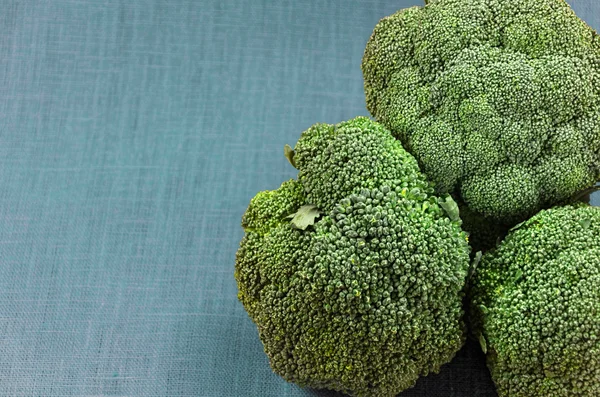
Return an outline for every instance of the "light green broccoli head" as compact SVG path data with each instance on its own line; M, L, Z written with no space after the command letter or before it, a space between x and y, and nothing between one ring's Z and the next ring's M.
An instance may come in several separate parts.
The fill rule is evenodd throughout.
M362 64L368 110L399 139L421 164L423 172L436 183L437 192L455 192L476 213L507 223L520 221L540 209L564 201L579 191L591 186L600 176L600 37L575 15L564 0L431 0L427 6L404 9L380 21L367 44Z
M600 394L600 208L578 205L543 210L511 232L497 248L484 254L474 273L471 291L471 316L474 332L487 352L488 363L500 397L592 397Z
M462 305L463 289L468 270L470 249L460 226L455 203L449 198L438 198L420 172L416 161L381 125L362 117L336 125L318 124L305 131L288 157L299 170L298 179L285 182L278 190L259 193L251 202L243 218L246 233L238 251L235 272L241 301L256 325L273 370L287 380L312 387L333 389L358 396L393 396L414 384L419 376L438 371L441 365L451 360L463 343L465 330Z

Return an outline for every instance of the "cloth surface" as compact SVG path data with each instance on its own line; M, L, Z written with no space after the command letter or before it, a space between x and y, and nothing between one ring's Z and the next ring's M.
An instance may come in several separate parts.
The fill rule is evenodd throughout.
M238 224L250 198L259 190L272 189L295 174L281 152L285 143L294 144L301 132L315 122L333 123L366 114L360 63L366 40L379 19L418 1L196 0L164 1L4 0L0 24L0 396L329 396L335 393L306 390L287 383L271 372L256 330L237 299L233 274L234 256L243 232ZM423 379L403 396L491 396L495 395L479 351L472 346L438 374ZM595 28L600 28L600 5L592 0L573 0L575 11Z

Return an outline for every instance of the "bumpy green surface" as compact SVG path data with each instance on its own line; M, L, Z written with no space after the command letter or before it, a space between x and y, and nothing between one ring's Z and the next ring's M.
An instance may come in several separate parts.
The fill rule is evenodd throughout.
M581 205L543 210L508 235L498 248L485 254L476 269L470 294L474 331L487 350L489 366L500 396L521 397L595 397L600 395L600 208Z
M296 145L293 160L299 170L298 180L287 181L279 189L260 193L253 198L243 218L246 234L238 251L235 272L241 301L257 326L273 370L287 380L312 387L333 389L359 396L393 396L414 384L419 376L438 371L441 365L449 361L464 342L462 296L469 263L469 247L458 221L451 221L418 168L417 162L386 129L366 118L361 117L336 125L318 124L305 131ZM316 205L323 215L305 230L296 229L289 218L300 206Z
M427 6L404 9L380 21L367 44L362 65L368 110L392 132L418 160L424 172L435 182L438 192L456 192L474 212L508 223L520 221L540 209L561 202L580 190L593 185L600 175L600 37L575 15L564 0L431 0Z

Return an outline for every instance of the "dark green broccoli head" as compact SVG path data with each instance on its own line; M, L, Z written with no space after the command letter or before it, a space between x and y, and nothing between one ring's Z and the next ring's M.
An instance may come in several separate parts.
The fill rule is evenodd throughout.
M500 397L590 397L600 395L600 208L578 205L543 210L511 232L497 248L484 254L474 273L471 291L471 317L475 334L487 352L489 366Z
M235 272L241 300L257 327L273 370L289 381L313 387L334 389L358 396L393 396L414 384L419 376L434 372L451 359L464 342L462 301L470 250L451 199L439 199L419 171L416 160L379 124L362 117L336 125L317 124L303 133L290 157L299 170L298 181L287 181L276 191L259 193L251 202L242 221L246 234L238 251Z
M380 21L367 44L362 64L368 110L398 138L420 163L425 174L435 182L437 192L456 192L474 212L508 223L524 219L538 210L566 200L577 192L593 185L600 176L600 37L575 15L564 0L431 0L427 6L404 9Z

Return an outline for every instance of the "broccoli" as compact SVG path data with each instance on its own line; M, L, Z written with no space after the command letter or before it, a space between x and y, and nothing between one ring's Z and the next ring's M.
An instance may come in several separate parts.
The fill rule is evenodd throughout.
M417 159L423 171L436 185L437 192L451 193L461 198L472 211L487 218L513 225L544 208L565 202L577 192L593 185L600 176L600 36L576 16L564 0L430 0L426 6L404 9L379 21L366 47L362 63L367 108L374 117L391 131Z
M475 213L467 206L462 201L458 200L457 202L460 212L460 216L462 223L462 229L469 234L469 243L472 249L472 256L480 251L485 252L494 247L504 238L511 226L500 223L493 219L483 217Z
M316 124L302 134L294 149L286 148L286 156L299 171L297 180L286 181L277 190L260 192L251 201L242 219L245 234L236 256L235 274L240 300L256 325L273 370L287 380L303 386L332 389L358 396L392 396L414 385L418 377L439 371L441 365L449 361L464 343L465 331L462 302L469 265L469 248L466 236L461 230L456 204L451 198L435 196L431 185L420 172L416 161L386 129L367 118L360 117L336 125Z
M470 293L472 327L487 354L489 367L500 396L523 397L584 397L600 396L600 208L579 204L543 210L522 224L518 225L497 248L484 254L474 273Z

